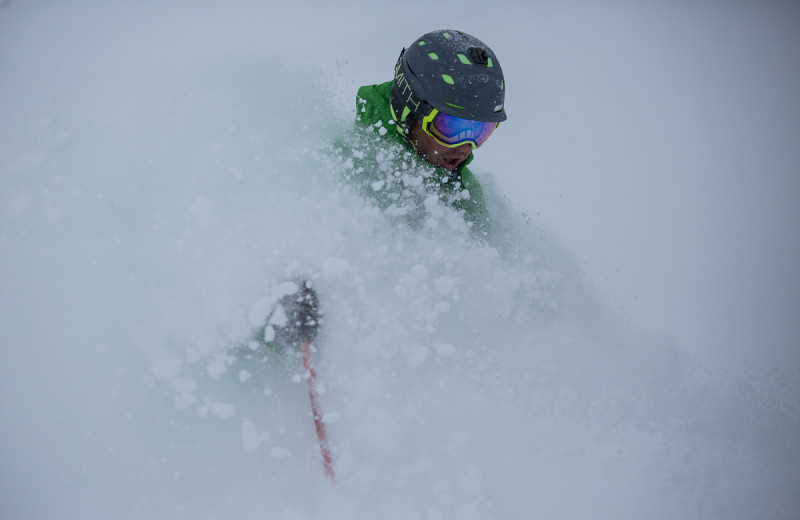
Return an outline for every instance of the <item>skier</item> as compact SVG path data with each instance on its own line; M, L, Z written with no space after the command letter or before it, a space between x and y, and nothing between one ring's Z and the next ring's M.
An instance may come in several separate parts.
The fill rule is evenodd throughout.
M355 140L336 144L347 170L345 176L358 182L363 190L384 209L390 208L417 227L424 216L424 198L432 192L454 209L462 211L474 237L485 240L490 234L489 218L481 187L467 166L473 159L473 151L485 143L506 115L504 104L505 84L502 70L494 52L476 37L457 30L437 30L423 35L401 51L394 70L394 79L380 84L364 86L358 89ZM313 340L321 319L317 297L309 282L298 282L299 290L283 298L258 334L257 343L278 350L297 345L301 339ZM408 172L419 173L419 183L405 178ZM409 155L421 160L423 164L409 164Z
M480 239L488 239L490 228L488 214L481 187L467 166L473 160L473 151L483 145L506 116L504 105L504 78L499 62L491 49L475 37L456 30L439 30L424 34L401 52L395 66L394 79L380 84L364 86L358 90L355 132L349 142L338 142L334 148L343 160L345 177L358 182L363 192L369 194L387 214L406 217L413 227L421 226L431 196L461 212L473 235ZM302 355L317 434L326 475L333 480L334 474L311 358L322 316L317 295L309 281L299 281L280 299L252 341L236 347L228 362L231 367L254 368L261 365L269 351L297 352Z
M504 107L504 77L498 59L489 47L473 36L457 30L437 30L423 35L401 51L394 70L394 79L384 83L360 87L357 94L356 128L363 134L379 136L379 146L368 144L346 156L352 166L346 176L360 182L363 191L376 200L382 209L391 208L408 217L412 225L419 226L421 205L400 196L413 183L401 175L416 167L407 160L408 151L428 164L427 168L415 168L423 189L417 192L417 202L427 194L435 193L448 205L463 212L474 236L485 240L490 235L490 224L481 186L467 167L473 159L473 151L485 143L506 115ZM394 189L389 185L403 179Z

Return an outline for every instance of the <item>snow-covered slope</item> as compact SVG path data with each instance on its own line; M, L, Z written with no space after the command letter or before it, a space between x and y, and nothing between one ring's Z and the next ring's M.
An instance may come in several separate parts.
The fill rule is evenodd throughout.
M356 45L356 36L321 24L333 7L316 5L311 25L284 24L304 7L268 9L242 3L237 9L91 4L80 9L12 2L0 11L1 93L0 160L0 511L3 518L380 518L395 519L660 518L797 518L798 436L797 380L781 372L725 373L685 352L678 340L632 326L605 305L568 245L506 198L504 181L488 161L475 163L501 230L493 247L470 243L448 209L431 204L426 229L411 231L386 218L340 183L323 148L348 126L356 84L337 76L328 59L310 51L339 33L335 53ZM324 479L299 359L274 355L262 366L232 368L228 352L261 324L285 279L311 279L321 295L326 324L318 345L318 372L337 474L335 487Z

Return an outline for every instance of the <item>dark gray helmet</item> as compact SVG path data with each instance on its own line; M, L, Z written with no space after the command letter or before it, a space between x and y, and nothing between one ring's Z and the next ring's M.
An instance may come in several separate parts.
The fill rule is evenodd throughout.
M395 67L395 76L391 90L391 105L393 118L402 129L406 130L408 122L414 118L422 119L435 108L440 112L466 119L488 122L500 122L506 120L504 105L504 79L502 69L493 51L481 41L471 35L455 30L439 30L425 34L411 44L409 48L402 51Z

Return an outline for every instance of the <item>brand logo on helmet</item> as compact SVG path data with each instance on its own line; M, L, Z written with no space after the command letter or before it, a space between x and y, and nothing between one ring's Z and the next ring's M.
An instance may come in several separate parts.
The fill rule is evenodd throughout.
M409 105L413 105L413 111L414 113L418 112L421 101L415 101L413 97L413 93L405 74L401 72L402 68L402 64L398 62L395 73L395 82L401 97L406 96L405 102Z

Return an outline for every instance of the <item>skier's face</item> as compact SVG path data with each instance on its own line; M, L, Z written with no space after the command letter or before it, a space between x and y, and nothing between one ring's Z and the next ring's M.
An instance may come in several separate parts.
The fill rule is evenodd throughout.
M413 127L411 133L411 140L414 145L417 152L421 157L436 167L440 167L451 171L456 169L459 165L465 161L472 151L472 146L468 143L453 148L442 146L431 136L422 130L421 122L417 121Z

